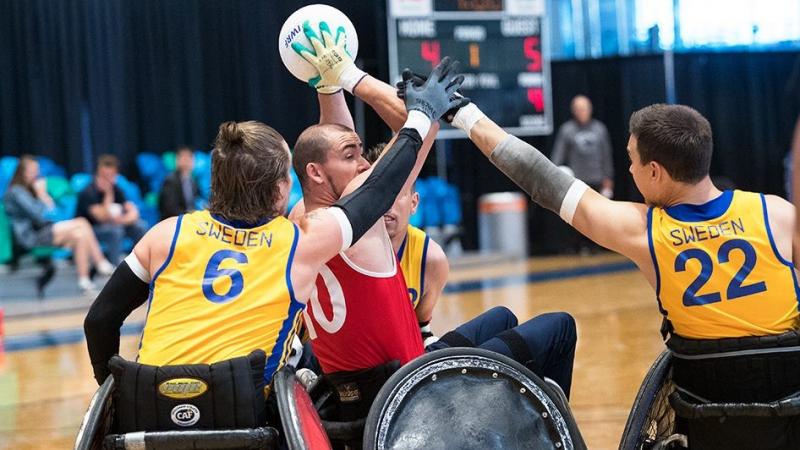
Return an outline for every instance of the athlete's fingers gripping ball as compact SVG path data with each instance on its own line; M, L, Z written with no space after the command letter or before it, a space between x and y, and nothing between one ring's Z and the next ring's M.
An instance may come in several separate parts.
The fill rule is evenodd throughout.
M337 92L342 87L351 92L357 84L366 74L355 66L354 61L358 48L358 38L354 27L345 15L333 7L318 4L304 7L292 14L285 22L280 34L279 47L281 58L288 70L296 77L316 88L318 92L328 94Z

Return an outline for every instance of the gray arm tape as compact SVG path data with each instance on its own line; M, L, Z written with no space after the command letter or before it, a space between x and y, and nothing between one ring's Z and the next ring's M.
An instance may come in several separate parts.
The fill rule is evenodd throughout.
M580 198L588 187L584 183L561 170L535 148L510 134L506 139L499 143L492 152L490 158L493 164L530 195L535 202L548 209L559 214L567 223L571 223Z

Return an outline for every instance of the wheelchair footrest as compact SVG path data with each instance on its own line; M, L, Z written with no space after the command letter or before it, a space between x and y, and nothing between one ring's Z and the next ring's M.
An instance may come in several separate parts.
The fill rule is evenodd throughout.
M230 449L265 449L270 450L278 448L278 433L276 429L269 427L250 429L204 430L169 431L153 432L135 432L117 435L107 435L104 441L104 450L125 450L130 449L145 450L189 450L201 448L213 450Z

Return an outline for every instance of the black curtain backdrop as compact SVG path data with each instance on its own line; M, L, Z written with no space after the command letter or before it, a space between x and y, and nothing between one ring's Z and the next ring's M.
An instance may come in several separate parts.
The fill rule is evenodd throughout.
M90 171L98 153L114 153L122 159L126 175L137 178L133 162L138 151L164 152L184 143L208 151L221 121L258 119L275 127L291 145L302 130L319 119L314 91L292 77L283 67L277 52L277 35L284 20L297 8L318 1L238 0L0 0L0 153L7 154L31 153L48 156L72 172ZM728 177L740 188L782 194L782 165L800 103L800 88L788 86L792 77L800 81L798 53L695 53L675 55L676 100L694 107L708 117L714 130L715 152L711 173ZM587 94L594 102L595 116L608 126L614 148L617 198L639 199L627 170L627 121L633 110L666 99L662 56L552 62L554 121L556 128L569 118L569 100L576 94ZM515 189L514 185L488 163L467 141L447 142L449 178L462 189L466 248L476 248L476 198L483 193ZM325 0L349 16L359 31L359 61L368 72L388 80L384 1ZM545 244L552 214L533 208L531 215L531 241L536 252L553 251ZM367 107L364 142L368 145L387 138L388 130ZM528 139L548 155L554 136ZM423 173L435 173L432 160Z

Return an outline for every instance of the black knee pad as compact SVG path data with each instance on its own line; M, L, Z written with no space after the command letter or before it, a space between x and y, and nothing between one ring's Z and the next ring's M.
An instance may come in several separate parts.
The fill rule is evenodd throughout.
M512 329L499 333L496 337L505 343L511 352L513 359L530 369L536 372L535 362L527 342L516 330Z

